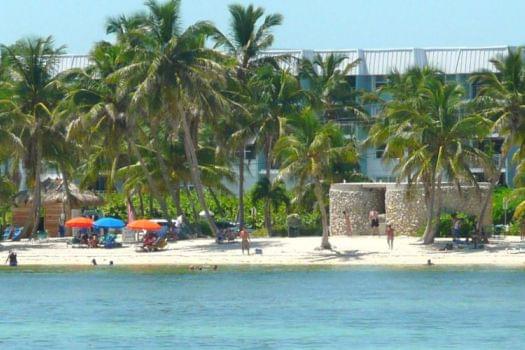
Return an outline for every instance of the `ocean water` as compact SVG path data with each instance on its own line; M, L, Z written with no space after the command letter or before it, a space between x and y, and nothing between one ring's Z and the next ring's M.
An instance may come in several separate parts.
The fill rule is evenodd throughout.
M345 268L264 268L222 267L217 271L189 271L185 268L107 267L93 268L37 268L25 267L0 269L0 349L278 349L525 349L525 269L485 268L373 268L367 267Z

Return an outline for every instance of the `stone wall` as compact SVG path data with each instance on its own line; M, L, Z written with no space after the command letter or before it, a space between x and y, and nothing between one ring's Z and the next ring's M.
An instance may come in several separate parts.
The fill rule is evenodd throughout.
M407 184L383 183L363 183L353 184L332 184L330 191L330 214L331 234L336 235L346 234L346 225L342 211L347 210L350 214L350 219L352 223L353 234L370 234L368 219L369 210L375 209L381 213L384 207L386 222L392 224L397 233L414 235L425 222L426 214L426 207L422 188L413 188L407 193ZM463 187L460 194L455 186L443 185L443 191L442 212L462 212L474 215L478 215L488 190L488 186L480 183L481 194L473 187ZM492 225L492 205L488 206L483 225Z
M330 227L332 235L341 235L348 234L343 211L348 211L352 229L352 234L362 235L371 233L368 217L370 210L376 210L382 213L385 207L385 190L384 186L377 186L374 184L351 184L332 184L330 191Z

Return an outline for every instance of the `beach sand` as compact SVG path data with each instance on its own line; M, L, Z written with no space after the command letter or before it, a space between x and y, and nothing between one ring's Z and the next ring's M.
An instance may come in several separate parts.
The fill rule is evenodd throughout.
M417 238L404 236L396 237L393 251L388 250L385 236L356 236L352 237L336 236L330 238L333 250L319 250L321 237L280 238L262 238L252 239L251 256L241 254L239 241L217 245L212 239L199 239L170 242L166 250L151 253L135 252L135 245L126 245L122 248L104 249L73 248L64 241L50 239L43 242L2 242L0 246L0 258L5 259L10 248L17 252L19 265L89 265L94 258L99 265L107 265L111 260L116 265L265 265L423 265L430 259L436 265L480 265L525 266L525 241L520 241L518 237L507 237L503 239L494 239L482 249L465 248L446 251L442 249L451 239L439 239L433 246L423 246ZM254 254L254 248L262 249L262 254Z

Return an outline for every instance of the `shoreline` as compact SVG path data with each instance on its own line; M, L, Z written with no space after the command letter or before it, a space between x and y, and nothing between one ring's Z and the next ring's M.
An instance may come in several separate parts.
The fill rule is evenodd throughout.
M482 249L474 249L468 246L462 249L442 250L451 239L438 239L434 245L426 246L418 243L418 237L398 236L394 242L394 250L388 250L385 236L334 236L330 238L333 247L332 251L318 249L321 237L273 238L253 238L252 243L251 255L242 255L239 241L217 245L213 239L198 239L170 242L166 250L155 252L136 252L133 245L113 249L95 248L72 248L63 241L51 239L43 242L1 242L0 247L0 258L4 263L9 248L17 251L19 267L32 266L83 267L92 265L91 260L96 259L98 266L109 266L109 261L113 261L115 266L158 266L188 267L192 265L199 266L226 266L293 267L364 266L417 267L426 266L427 259L431 259L433 266L485 267L489 266L506 267L525 267L525 241L520 241L519 237L509 236L502 239L494 239ZM262 254L253 254L255 248L262 250Z

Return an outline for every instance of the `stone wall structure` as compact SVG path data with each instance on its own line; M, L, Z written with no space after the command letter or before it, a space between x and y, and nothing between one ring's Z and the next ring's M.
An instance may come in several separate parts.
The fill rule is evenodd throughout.
M417 233L417 230L425 224L426 216L426 208L423 190L421 186L408 189L407 184L385 183L340 183L331 185L330 192L330 227L332 235L342 235L347 234L347 227L344 216L343 211L347 211L352 227L352 234L364 235L371 233L368 217L368 213L372 210L377 210L380 214L384 214L386 222L392 224L397 233L413 235ZM479 191L472 186L463 186L460 194L456 186L450 185L443 185L442 212L462 212L477 216L480 210L486 195L491 195L488 191L488 184L482 183ZM488 206L483 225L492 225L492 205Z

